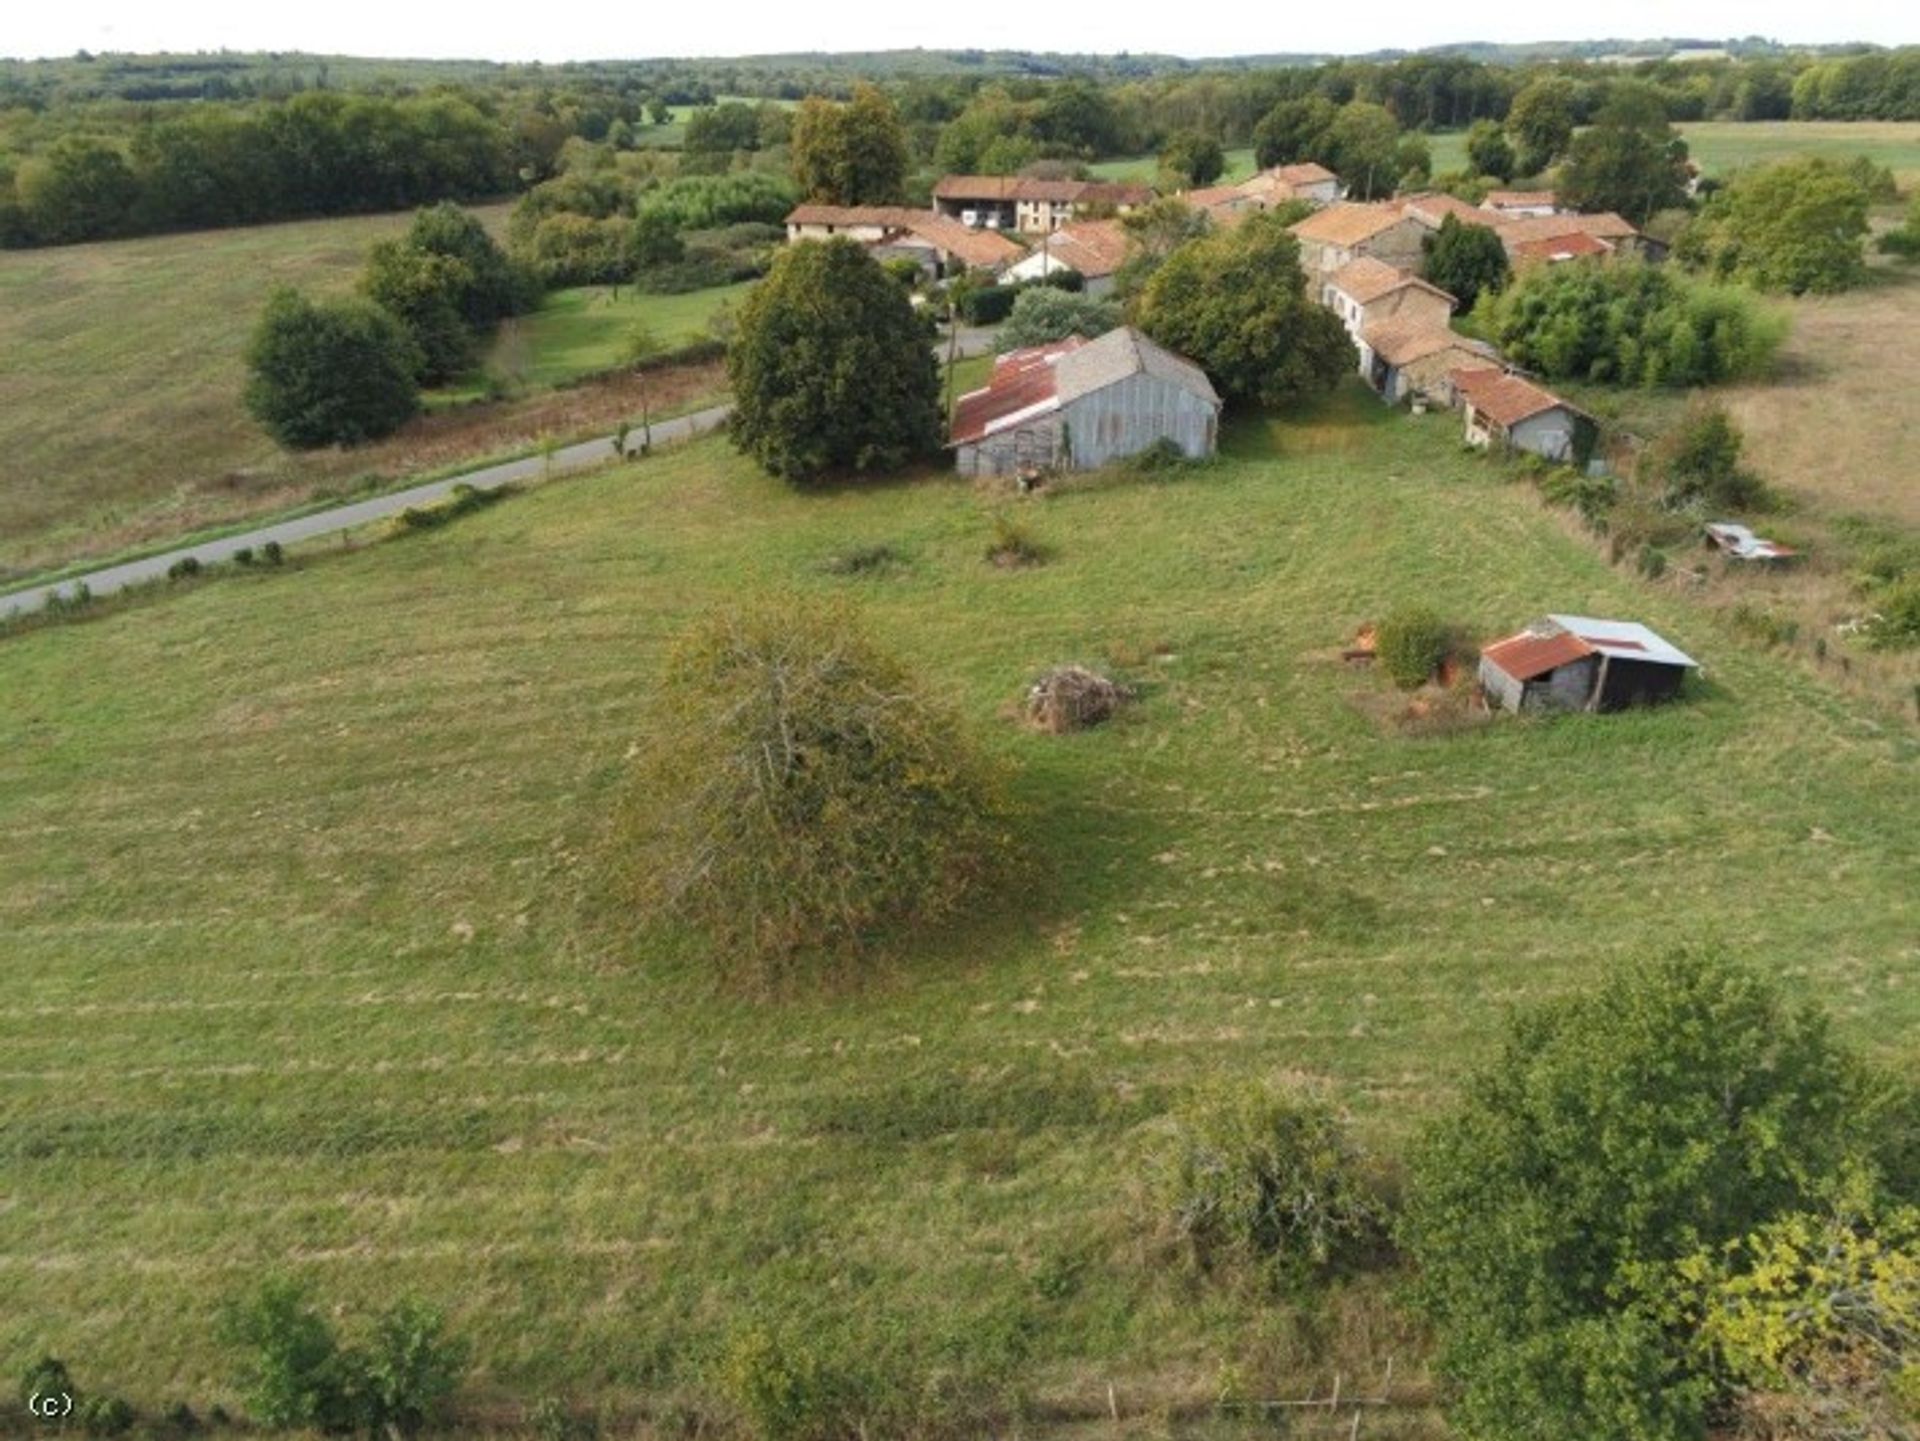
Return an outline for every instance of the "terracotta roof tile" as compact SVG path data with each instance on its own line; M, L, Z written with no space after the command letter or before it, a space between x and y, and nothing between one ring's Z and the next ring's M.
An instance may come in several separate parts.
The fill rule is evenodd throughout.
M1066 225L1039 241L1036 248L1047 250L1058 263L1070 267L1088 278L1100 278L1113 274L1126 258L1129 243L1125 229L1117 220L1078 221Z
M1530 417L1559 407L1577 413L1577 409L1564 400L1516 375L1492 369L1466 368L1452 372L1453 385L1471 404L1473 408L1504 428L1508 428Z
M1420 193L1396 199L1391 203L1402 211L1437 230L1447 215L1453 215L1464 223L1498 229L1501 219L1498 215L1471 205L1450 194L1440 193Z
M1397 318L1366 327L1360 336L1370 349L1394 366L1403 366L1448 350L1457 350L1466 358L1475 354L1468 341L1445 326L1410 318Z
M1502 189L1489 190L1482 203L1485 207L1496 209L1547 206L1553 206L1556 202L1555 192L1551 190L1525 191Z
M1298 222L1290 228L1299 238L1340 246L1351 246L1371 238L1404 222L1407 218L1396 205L1388 203L1336 203Z
M1338 180L1338 176L1328 168L1311 161L1272 167L1260 174L1291 186L1304 186Z
M1451 306L1457 304L1455 297L1411 273L1368 256L1359 256L1337 269L1328 279L1328 283L1362 306L1402 288L1415 287L1447 300Z
M1509 242L1508 251L1514 260L1563 260L1611 253L1614 247L1606 241L1576 229L1565 234Z

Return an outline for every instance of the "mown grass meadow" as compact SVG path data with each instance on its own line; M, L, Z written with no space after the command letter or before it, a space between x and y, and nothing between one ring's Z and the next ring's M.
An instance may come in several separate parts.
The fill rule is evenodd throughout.
M660 1417L727 1414L715 1361L751 1325L881 1369L931 1417L1023 1403L1036 1431L1122 1413L1205 1412L1230 1366L1249 1393L1293 1395L1396 1363L1404 1435L1429 1434L1421 1346L1361 1281L1313 1312L1182 1279L1156 1259L1136 1182L1167 1107L1200 1082L1323 1078L1375 1149L1393 1155L1488 1047L1508 1006L1583 984L1618 957L1678 946L1726 948L1828 1006L1853 1042L1911 1072L1920 1062L1913 739L1686 600L1610 567L1495 464L1462 453L1450 417L1395 417L1354 388L1302 418L1237 422L1218 464L1155 478L1112 475L1019 502L942 475L800 496L749 470L718 439L529 493L425 535L178 588L164 598L0 643L0 916L11 982L0 1018L0 1361L17 1370L44 1348L140 1403L234 1401L234 1360L212 1340L216 1308L267 1270L290 1270L354 1312L410 1291L444 1304L478 1351L469 1414L508 1419L545 1394ZM602 819L622 785L664 643L702 609L771 586L852 599L876 634L938 685L1012 772L1034 863L983 912L910 953L773 998L717 991L691 938L604 902ZM1662 711L1418 734L1395 721L1404 702L1336 656L1359 623L1416 600L1487 636L1551 609L1643 618L1707 663L1686 702ZM1009 710L1038 669L1079 658L1137 681L1144 699L1112 726L1065 739L1025 731ZM992 514L1010 507L1056 552L1049 565L1007 572L983 560ZM828 564L849 547L887 543L904 563L850 578Z

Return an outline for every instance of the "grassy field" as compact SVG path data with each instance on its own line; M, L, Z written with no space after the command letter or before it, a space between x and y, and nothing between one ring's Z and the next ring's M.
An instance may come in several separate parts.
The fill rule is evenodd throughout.
M105 556L186 532L287 508L370 477L397 477L533 443L541 433L595 424L621 408L618 395L533 396L513 404L429 417L389 441L349 452L284 453L247 417L241 402L246 338L268 290L283 283L320 295L350 292L371 243L404 229L408 215L318 221L0 254L0 582L84 556ZM565 292L529 322L514 359L537 387L612 363L628 316L628 296L615 308L586 292ZM727 291L634 300L631 313L648 313L670 342L694 334ZM506 206L478 211L495 228L505 225Z
M1095 178L1117 181L1155 182L1159 173L1158 157L1153 154L1096 163L1088 168ZM1240 147L1225 151L1226 170L1214 184L1232 184L1252 176L1257 170L1252 147Z
M1862 153L1893 170L1903 189L1920 182L1920 122L1688 122L1678 127L1689 144L1691 155L1707 175L1722 175L1733 169L1805 154L1845 160ZM1435 173L1465 169L1465 131L1437 133L1429 137Z
M702 338L716 311L739 303L753 283L745 283L676 295L650 295L622 286L617 295L607 286L580 287L550 293L536 313L505 322L486 363L489 370L528 385L551 386L619 365L627 338L635 322L643 320L666 347L673 348Z
M1257 1395L1394 1372L1403 1402L1424 1396L1419 1344L1355 1289L1309 1319L1287 1306L1176 1280L1142 1242L1136 1183L1164 1109L1201 1081L1325 1077L1378 1148L1395 1149L1488 1048L1505 1007L1582 984L1618 957L1682 945L1726 948L1830 1007L1849 1039L1910 1070L1920 1063L1915 745L1685 598L1612 569L1488 461L1462 454L1451 417L1394 418L1356 388L1301 422L1241 422L1217 466L1160 480L1113 478L1014 503L946 476L801 496L749 470L717 440L525 495L438 532L230 580L0 644L0 927L10 940L0 1119L0 1365L53 1349L95 1384L145 1402L233 1400L234 1361L210 1339L216 1307L272 1267L290 1269L354 1312L409 1291L443 1302L478 1349L471 1405L502 1417L546 1394L682 1417L714 1414L713 1353L748 1320L791 1329L834 1357L881 1357L896 1386L1026 1390L1031 1433L1207 1401L1231 1359ZM878 635L948 692L984 743L1013 767L1037 864L984 915L859 982L762 1003L715 993L686 937L598 902L599 820L619 790L665 640L703 607L770 586L854 600ZM1486 635L1553 608L1644 618L1706 662L1706 681L1665 711L1410 736L1380 682L1331 658L1360 623L1417 598ZM1144 700L1112 728L1062 740L1021 730L1007 710L1036 669L1078 657L1137 679ZM1058 551L1047 567L1005 573L982 560L992 510L1008 504ZM844 548L877 542L907 557L885 577L834 578L822 564ZM1367 1435L1433 1435L1416 1410L1368 1422Z

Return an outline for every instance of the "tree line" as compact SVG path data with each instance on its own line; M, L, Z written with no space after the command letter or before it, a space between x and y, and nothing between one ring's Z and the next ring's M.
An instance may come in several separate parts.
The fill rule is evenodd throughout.
M24 246L383 209L508 193L555 175L569 141L627 150L672 117L672 105L695 105L678 161L683 171L713 172L788 146L799 118L773 98L859 99L863 83L852 60L802 83L777 67L705 76L698 66L439 67L392 66L397 75L431 75L431 86L411 85L371 62L316 61L312 89L244 103L103 100L71 80L50 89L20 78L39 72L15 66L0 77L0 246ZM1476 125L1502 125L1515 139L1514 172L1534 174L1541 152L1527 134L1591 125L1624 89L1649 99L1664 120L1920 119L1920 47L1885 52L1616 66L1569 60L1513 67L1454 55L1196 71L1102 67L1096 57L1048 68L953 67L928 75L880 56L866 57L899 115L910 169L1010 173L1042 161L1077 163L1204 144L1255 145L1271 157L1275 112L1323 113L1317 129L1342 174L1375 175L1382 190L1419 167L1394 137ZM721 78L763 103L722 98Z

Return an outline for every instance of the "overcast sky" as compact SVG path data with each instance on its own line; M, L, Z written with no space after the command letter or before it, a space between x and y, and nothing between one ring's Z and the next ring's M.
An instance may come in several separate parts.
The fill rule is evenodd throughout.
M355 55L543 60L756 54L786 51L970 47L1093 52L1146 51L1198 56L1285 52L1359 52L1473 40L1520 41L1628 37L1762 35L1788 42L1870 41L1897 45L1920 40L1920 12L1896 0L1613 0L1606 5L1519 6L1505 0L1399 0L1282 6L1235 0L1196 4L1116 0L1098 4L1009 3L989 6L906 0L662 0L556 8L488 0L456 6L389 0L328 0L320 4L227 0L12 0L0 32L0 53L18 56L66 55L83 48L95 51L295 50Z

